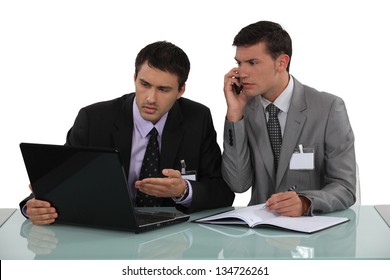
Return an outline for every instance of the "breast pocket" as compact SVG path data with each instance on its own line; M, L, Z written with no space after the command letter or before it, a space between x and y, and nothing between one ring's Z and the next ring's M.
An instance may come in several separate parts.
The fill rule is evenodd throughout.
M300 188L306 189L311 188L314 182L315 170L316 166L315 161L316 163L316 144L312 145L298 145L295 150L291 157L288 170L287 177L287 182L297 185Z

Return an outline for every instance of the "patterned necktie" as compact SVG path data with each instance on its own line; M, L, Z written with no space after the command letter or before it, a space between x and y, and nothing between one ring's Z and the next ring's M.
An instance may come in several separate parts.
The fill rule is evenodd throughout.
M157 138L158 132L154 127L149 133L149 141L145 153L142 165L141 167L139 179L141 180L145 178L154 178L161 177L159 155L159 147ZM136 204L137 207L149 207L158 206L157 204L158 200L155 196L151 196L144 193L138 190L137 189Z
M281 110L271 103L266 108L269 114L267 125L268 132L270 141L274 156L274 164L275 170L276 172L278 166L282 142L282 138L281 129L278 117L278 113Z

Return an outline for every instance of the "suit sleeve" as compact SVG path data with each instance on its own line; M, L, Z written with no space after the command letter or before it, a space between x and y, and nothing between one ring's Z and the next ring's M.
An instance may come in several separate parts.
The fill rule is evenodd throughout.
M310 190L299 192L312 200L312 213L329 212L346 209L354 204L356 200L356 165L354 143L354 135L348 117L344 102L340 98L336 98L333 103L330 109L325 132L324 163L324 185L321 190Z
M226 120L224 130L224 149L222 157L222 173L223 177L233 191L238 193L242 193L248 190L252 186L253 180L253 175L248 138L245 129L245 124L244 120L234 123Z
M208 111L203 122L202 141L202 147L200 153L200 165L199 174L197 181L191 182L193 190L192 202L189 208L184 210L187 212L192 212L207 209L231 206L234 200L235 195L229 188L226 182L223 180L221 172L221 151L216 140L216 132L215 132L212 120L211 113Z
M87 146L88 144L88 117L87 110L84 108L79 111L79 112L71 129L68 131L66 139L66 145L75 146Z

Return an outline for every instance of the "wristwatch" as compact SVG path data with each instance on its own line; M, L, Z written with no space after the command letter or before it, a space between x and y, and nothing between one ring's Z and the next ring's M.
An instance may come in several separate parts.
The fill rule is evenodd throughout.
M188 181L185 180L185 188L182 194L178 197L174 197L173 199L177 202L184 200L188 195L189 194L189 190Z

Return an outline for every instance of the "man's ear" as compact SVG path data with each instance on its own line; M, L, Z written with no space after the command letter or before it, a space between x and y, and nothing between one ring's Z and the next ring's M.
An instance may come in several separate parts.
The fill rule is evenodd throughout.
M277 60L278 60L278 64L277 65L279 70L283 71L287 69L290 61L290 57L286 54L283 54L279 56Z
M184 94L186 86L186 84L183 84L183 85L179 91L177 98L178 99Z
M134 73L134 82L135 82L137 77L136 73Z

